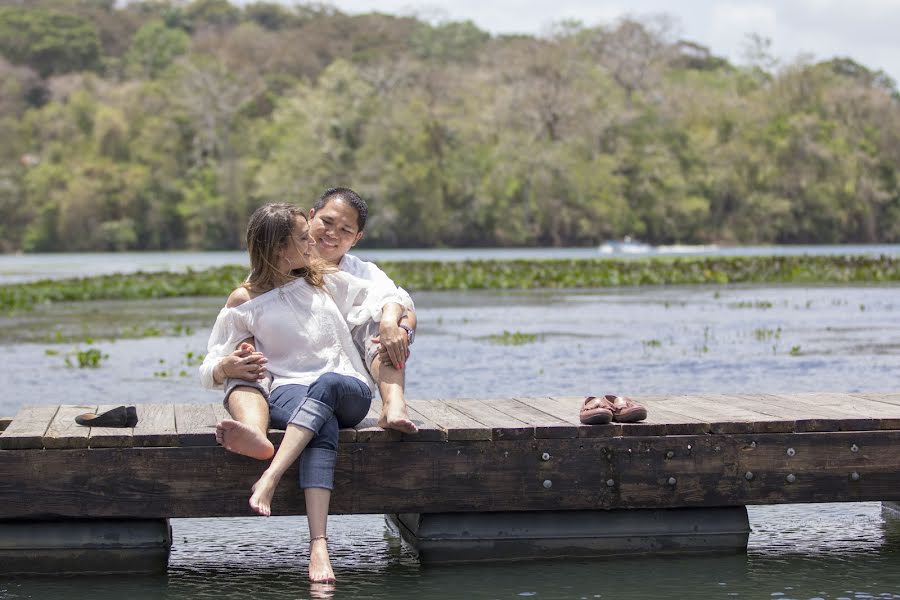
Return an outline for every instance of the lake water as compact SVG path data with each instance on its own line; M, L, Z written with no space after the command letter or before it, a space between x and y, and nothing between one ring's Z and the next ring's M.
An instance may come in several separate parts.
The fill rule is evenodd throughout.
M408 369L408 397L419 398L615 393L648 394L821 391L897 391L900 350L900 287L893 286L659 287L567 291L416 293L420 327ZM155 577L53 577L0 579L1 598L424 598L628 598L900 598L900 534L894 521L883 518L879 503L750 507L752 532L747 555L698 558L587 560L423 567L389 535L380 515L332 517L328 531L338 583L334 590L313 589L305 580L307 526L303 517L173 520L174 542L168 574ZM218 401L219 395L199 388L193 356L204 351L207 333L224 298L62 304L0 319L0 348L8 363L1 376L0 415L14 415L20 405L83 402ZM516 346L498 345L490 336L506 331L534 334L534 342ZM105 356L97 369L77 368L77 351L97 347ZM136 338L151 327L164 335Z
M546 259L631 258L651 256L750 256L839 255L900 256L900 244L883 245L819 245L714 247L710 246L677 246L615 250L606 254L596 247L566 248L472 248L450 249L372 249L361 247L354 249L354 254L365 260L378 261L454 261L484 259L495 260L528 259ZM21 282L47 278L79 277L100 274L125 273L139 271L178 271L190 268L195 270L233 264L249 264L246 251L224 251L220 252L133 252L111 253L57 253L14 255L0 255L0 284Z

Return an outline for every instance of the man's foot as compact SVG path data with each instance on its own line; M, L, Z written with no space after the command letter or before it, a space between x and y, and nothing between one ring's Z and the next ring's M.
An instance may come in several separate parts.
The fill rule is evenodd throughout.
M409 434L413 434L418 432L418 428L410 419L404 406L398 409L394 409L385 404L381 416L378 421L378 426L384 429L393 429Z
M260 460L269 460L274 454L274 446L261 431L235 420L226 419L216 424L216 440L226 449L232 452Z
M323 538L311 540L310 545L309 580L315 583L333 583L336 581L333 570L331 565L327 547L327 540Z
M252 510L259 515L267 517L271 515L271 501L278 482L264 472L260 479L251 487L253 494L249 500L249 504Z

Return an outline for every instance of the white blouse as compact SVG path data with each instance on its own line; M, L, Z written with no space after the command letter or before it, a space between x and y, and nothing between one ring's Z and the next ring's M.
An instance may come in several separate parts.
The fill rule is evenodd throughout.
M350 329L369 320L380 321L382 309L388 303L403 304L396 287L380 285L341 271L325 275L325 288L320 289L310 285L303 279L297 279L234 307L225 307L220 311L209 339L207 352L200 370L203 386L209 388L222 387L214 381L213 372L220 359L234 351L241 341L251 336L255 338L257 350L264 354L268 360L267 368L273 378L271 388L293 383L309 385L324 373L333 372L354 377L367 383L374 394L374 386L354 344Z
M340 270L359 278L371 281L377 284L395 288L400 295L401 302L408 310L416 310L411 296L404 289L398 286L375 264L371 262L365 261L351 254L345 254L339 264Z

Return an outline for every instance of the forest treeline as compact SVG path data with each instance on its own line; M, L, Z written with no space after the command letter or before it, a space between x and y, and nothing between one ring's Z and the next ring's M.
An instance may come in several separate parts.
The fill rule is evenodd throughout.
M492 36L469 22L432 23L412 16L344 14L330 6L226 1L0 0L0 250L7 252L146 249L239 249L248 214L262 202L291 201L308 207L325 187L353 186L372 207L367 237L373 244L404 247L463 246L586 245L630 235L652 243L825 243L900 242L900 96L892 79L848 58L778 64L763 38L747 38L747 61L737 66L692 41L677 39L668 18L624 19L612 24L557 23L538 36Z

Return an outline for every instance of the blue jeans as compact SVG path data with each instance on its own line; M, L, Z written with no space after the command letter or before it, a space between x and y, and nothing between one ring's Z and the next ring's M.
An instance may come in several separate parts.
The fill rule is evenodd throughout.
M315 435L300 455L300 487L305 489L313 487L333 489L334 469L338 444L338 429L345 427L354 427L365 417L371 404L372 394L367 384L353 377L334 373L325 373L309 386L295 384L281 385L271 392L268 399L270 410L270 427L286 429L289 423L311 430Z

